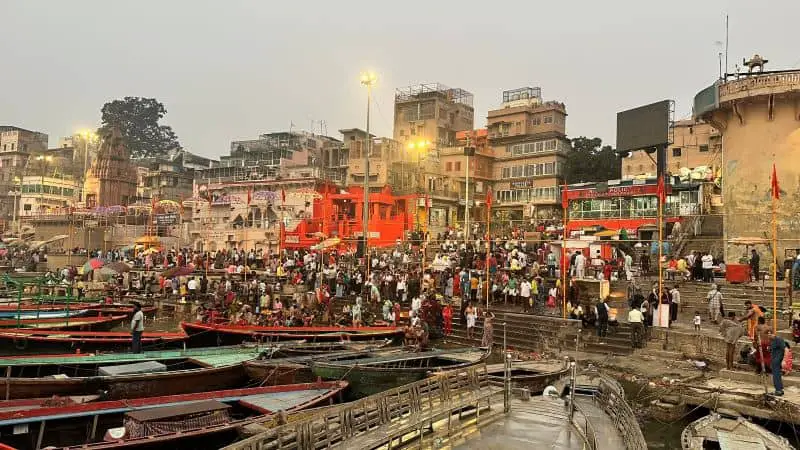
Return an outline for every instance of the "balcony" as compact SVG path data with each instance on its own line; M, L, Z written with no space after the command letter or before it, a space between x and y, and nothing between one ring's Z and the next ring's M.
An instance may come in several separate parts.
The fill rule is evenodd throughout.
M723 103L751 97L780 94L788 94L800 91L800 71L768 74L758 74L746 76L740 79L726 82L721 84L718 89L719 103Z

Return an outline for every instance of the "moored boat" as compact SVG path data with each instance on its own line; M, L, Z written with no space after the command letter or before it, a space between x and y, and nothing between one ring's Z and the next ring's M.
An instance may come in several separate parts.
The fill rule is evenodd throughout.
M134 313L134 308L132 305L118 304L100 304L90 308L90 314L97 313L104 315L110 315L115 316L120 315L124 315L128 317L132 317ZM147 306L143 305L141 308L142 313L147 317L155 316L158 310L158 306Z
M350 384L350 391L358 397L371 395L391 388L421 380L432 372L457 369L476 365L487 360L491 349L471 348L463 348L450 350L435 350L418 353L405 353L369 358L362 358L327 360L323 359L310 361L312 373L324 379L346 379Z
M716 413L712 413L689 424L683 431L681 435L681 445L684 450L701 450L707 448L747 448L773 450L787 450L795 448L784 438L776 435L761 426L757 425L742 417L729 417Z
M58 317L77 316L86 314L91 307L95 306L95 304L87 303L53 304L41 304L25 303L23 304L6 304L0 305L0 319L4 319L21 317L26 318L42 318L49 317L53 318Z
M109 316L99 315L101 316L84 316L68 318L58 318L0 319L0 329L5 328L15 328L45 330L66 330L97 331L106 331L110 330L121 323L129 317L125 315Z
M0 358L0 394L9 399L103 393L109 399L135 398L229 388L244 383L248 379L242 363L275 351L274 346L252 346L248 347L229 347L149 352L142 354L60 355L37 357Z
M218 448L236 439L237 429L252 423L262 422L279 411L292 412L330 402L346 387L346 382L318 382L314 383L224 390L196 393L100 402L0 413L0 433L3 437L3 442L22 450L41 448L47 446L88 449L123 448Z
M195 322L182 322L181 326L190 337L190 342L199 345L209 346L216 345L233 345L248 341L275 341L301 339L309 342L352 341L379 340L389 339L399 336L403 333L403 329L395 327L331 327L323 326L301 327L273 327L249 325L214 324Z
M87 353L102 351L130 351L132 340L131 334L126 332L92 331L62 331L18 329L0 329L0 353L13 354L49 353L49 354L82 352ZM187 338L186 334L182 332L144 332L142 338L142 344L144 348L173 348L183 346Z
M532 361L512 362L510 377L511 384L513 388L524 388L529 390L533 394L537 394L543 392L548 385L551 385L567 376L570 371L569 361L566 360L562 361ZM504 365L501 363L487 366L488 379L493 382L498 383L504 383Z

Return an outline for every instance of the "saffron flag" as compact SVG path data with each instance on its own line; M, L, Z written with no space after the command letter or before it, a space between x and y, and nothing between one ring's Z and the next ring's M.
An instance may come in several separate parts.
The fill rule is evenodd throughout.
M282 203L285 203L286 199L286 194L284 189L281 189L281 193Z
M252 187L250 188L248 188L247 197L247 205L250 206L252 199Z
M565 182L562 189L562 207L563 209L567 209L569 204L567 194L568 190Z
M487 188L486 201L487 208L491 208L493 199L492 196L492 192L490 187L488 190Z
M775 164L773 164L773 168L771 180L771 193L773 199L780 199L780 192L779 183L777 177L777 173Z
M666 194L665 189L664 176L660 176L658 179L657 192L657 196L660 203L664 203L665 202Z

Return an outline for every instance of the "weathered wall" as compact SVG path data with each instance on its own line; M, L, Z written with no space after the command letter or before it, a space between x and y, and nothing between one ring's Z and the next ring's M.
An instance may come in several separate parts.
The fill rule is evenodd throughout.
M770 191L773 157L776 165L782 194L778 207L778 259L782 264L784 249L800 247L797 232L800 227L800 124L798 120L798 97L794 95L779 96L775 95L773 117L769 117L768 96L736 101L738 116L732 107L724 107L713 113L714 120L726 124L723 134L724 160L723 187L726 240L742 236L771 238L772 232L771 223L772 211ZM733 261L745 252L744 247L726 244L726 261ZM770 249L763 245L759 250L762 256L762 265L768 265Z

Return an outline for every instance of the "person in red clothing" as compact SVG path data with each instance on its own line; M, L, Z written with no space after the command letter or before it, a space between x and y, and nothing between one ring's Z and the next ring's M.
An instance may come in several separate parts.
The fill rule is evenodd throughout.
M442 311L442 315L444 323L444 332L445 336L449 336L452 332L452 325L453 311L450 303L447 303Z

